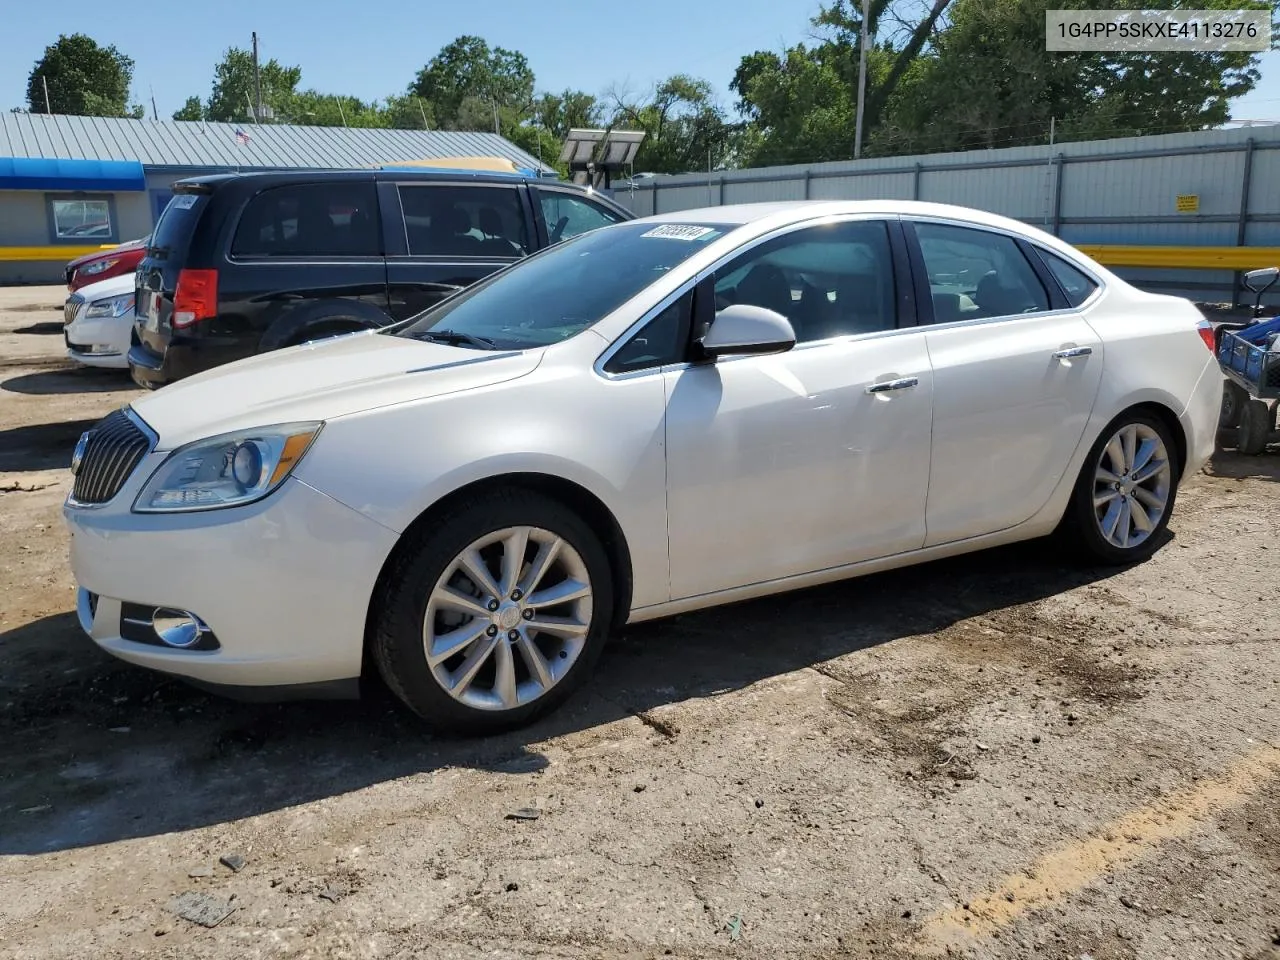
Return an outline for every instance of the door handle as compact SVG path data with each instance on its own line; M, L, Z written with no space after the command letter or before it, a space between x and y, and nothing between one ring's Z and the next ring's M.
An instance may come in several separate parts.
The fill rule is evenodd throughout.
M1092 347L1085 346L1083 347L1076 347L1059 350L1053 354L1054 359L1065 360L1077 357L1092 355Z
M918 377L906 377L869 385L866 389L866 393L871 394L876 394L889 392L917 386L919 382Z

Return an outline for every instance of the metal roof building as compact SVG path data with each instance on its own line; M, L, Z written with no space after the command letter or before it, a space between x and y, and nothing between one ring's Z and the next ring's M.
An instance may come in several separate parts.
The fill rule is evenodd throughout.
M189 176L238 170L360 168L454 157L495 156L536 173L554 174L550 167L493 133L144 120L14 113L0 113L0 282L58 282L64 262L99 247L146 236L169 198L173 181Z

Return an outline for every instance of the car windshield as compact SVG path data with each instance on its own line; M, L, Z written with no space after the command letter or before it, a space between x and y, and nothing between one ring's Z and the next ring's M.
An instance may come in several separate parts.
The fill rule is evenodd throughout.
M480 282L387 332L403 337L437 340L462 346L496 349L529 349L565 341L592 326L617 307L732 228L722 224L656 224L651 221L603 227L569 239Z

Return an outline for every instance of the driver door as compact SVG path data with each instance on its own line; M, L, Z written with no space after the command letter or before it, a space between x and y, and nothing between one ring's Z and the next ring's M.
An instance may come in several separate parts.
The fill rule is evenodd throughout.
M701 595L917 549L922 545L929 469L933 379L922 329L896 329L900 296L886 222L859 218L790 230L743 252L715 273L716 305L745 301L786 315L797 332L797 345L786 353L732 357L665 368L668 519L672 600Z

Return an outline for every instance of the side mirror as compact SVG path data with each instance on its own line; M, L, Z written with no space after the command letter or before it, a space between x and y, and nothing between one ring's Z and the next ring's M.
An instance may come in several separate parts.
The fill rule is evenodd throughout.
M1271 287L1280 277L1280 267L1269 267L1246 272L1243 276L1243 282L1246 288L1255 293L1262 293Z
M738 354L765 354L785 352L795 345L796 337L793 327L786 317L770 309L748 304L732 304L717 313L708 331L701 340L701 347L706 355L713 358Z

